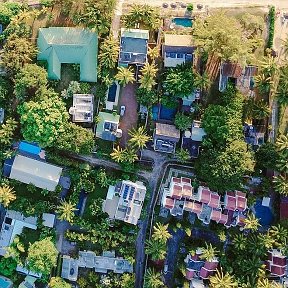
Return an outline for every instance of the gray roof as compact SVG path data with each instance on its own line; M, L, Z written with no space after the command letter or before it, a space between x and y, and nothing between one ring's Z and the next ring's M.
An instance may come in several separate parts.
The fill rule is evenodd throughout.
M180 139L180 130L179 130L173 125L160 123L156 123L155 136L163 136L175 139Z
M67 279L71 281L77 281L78 275L78 260L76 259L70 258L69 256L65 255L63 257L62 268L61 277L65 279Z

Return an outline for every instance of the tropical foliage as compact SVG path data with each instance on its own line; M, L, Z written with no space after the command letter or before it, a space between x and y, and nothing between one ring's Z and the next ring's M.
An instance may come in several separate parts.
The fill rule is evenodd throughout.
M73 223L74 218L75 214L75 211L77 211L76 206L76 205L70 202L64 201L62 201L58 207L56 211L60 220L68 221L69 223Z
M151 139L147 134L145 127L141 126L136 129L135 128L129 131L129 136L131 137L129 140L129 144L137 149L142 149L146 147L146 143Z
M5 208L9 206L10 202L14 201L16 198L15 192L14 192L13 188L12 188L5 184L2 184L0 187L0 202Z
M161 274L152 269L148 268L145 274L144 284L144 288L159 288L164 286L164 284L161 278Z
M115 77L115 78L119 83L121 85L125 87L127 84L135 82L134 72L131 67L126 68L124 67L118 67L118 72Z

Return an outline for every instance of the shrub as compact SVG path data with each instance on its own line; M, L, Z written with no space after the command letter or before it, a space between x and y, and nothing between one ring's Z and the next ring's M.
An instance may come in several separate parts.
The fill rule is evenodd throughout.
M269 30L268 37L267 48L272 48L273 44L274 35L275 25L275 8L276 7L272 6L269 11L269 15L268 13L269 19Z
M187 11L192 12L194 8L193 3L189 3L187 6Z

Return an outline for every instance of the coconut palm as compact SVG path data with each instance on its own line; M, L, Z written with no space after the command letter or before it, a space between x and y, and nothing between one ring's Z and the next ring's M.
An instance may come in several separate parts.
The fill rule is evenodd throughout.
M193 84L195 88L198 88L202 90L200 91L206 90L210 87L211 83L211 81L208 74L205 71L202 75L198 73L195 74L194 82Z
M113 148L113 150L110 155L112 159L118 163L123 162L125 159L125 150L123 149L119 146L115 147L117 148Z
M266 75L262 73L263 74L259 74L254 77L255 83L257 88L258 88L260 93L264 94L269 92L272 84L273 84L272 78L270 76L266 76Z
M276 143L276 147L278 151L283 151L288 150L288 139L287 135L281 135L277 138Z
M209 287L214 288L229 288L238 287L238 284L233 275L231 275L228 273L223 273L222 269L217 271L215 275L210 277L209 280L210 280L210 284Z
M259 278L257 284L257 288L280 288L284 287L280 284L273 281L269 281L269 279L265 278Z
M158 58L160 54L159 52L159 48L160 47L156 46L152 48L148 47L148 55L153 62L156 58Z
M75 213L73 213L79 209L76 209L76 205L72 203L69 201L61 201L61 202L57 209L56 208L57 215L58 213L58 218L63 221L67 221L72 224L74 219Z
M124 154L123 158L124 158L126 162L130 163L134 163L137 159L138 161L138 156L135 150L136 149L131 148L127 148L124 150Z
M248 215L246 219L244 219L244 225L245 223L244 229L246 230L257 231L258 229L261 225L259 223L259 219L257 219L255 215L252 213L248 214Z
M11 202L15 200L16 198L15 192L12 188L5 184L2 184L0 187L0 203L5 207L7 207L10 203Z
M161 278L161 274L155 271L154 269L148 268L146 271L144 278L144 288L157 288L164 287L164 284Z
M153 227L153 231L152 238L157 241L161 241L165 243L170 237L171 239L171 235L168 231L168 224L165 225L159 222L157 222Z
M266 102L262 99L263 100L255 101L254 102L252 116L254 119L258 119L260 120L265 118L269 116L270 115L270 111L269 107Z
M268 234L271 235L271 236L277 244L279 244L283 242L287 239L288 239L288 230L284 227L279 224L277 226L273 226L268 230Z
M190 154L188 150L186 149L180 148L182 149L177 150L175 154L176 158L182 163L186 162L186 161L190 160Z
M206 247L204 248L202 248L202 254L200 255L200 259L206 259L207 261L211 261L217 256L215 255L219 252L216 250L217 249L213 247L211 243L209 244L206 243Z
M150 255L152 260L154 261L161 260L165 259L166 253L166 243L162 241L158 241L151 239L152 240L148 240L145 242L146 246L145 251L147 255Z
M119 49L119 45L117 40L112 37L114 36L110 35L107 39L104 40L100 46L99 57L99 64L101 67L105 67L107 69L112 69L114 68L118 58Z
M260 61L259 62L260 69L265 76L268 77L272 77L274 75L278 68L277 64L275 60L275 58L270 55L269 56L263 57L264 58Z
M247 246L247 237L246 237L242 234L236 234L233 239L232 242L232 243L236 250L241 251L245 250Z
M127 68L123 67L117 67L118 71L118 72L115 77L119 84L125 87L127 84L135 82L134 72L132 68L130 67Z
M150 64L147 61L144 66L140 69L141 75L138 77L140 78L139 82L140 84L140 88L143 88L149 91L155 86L156 82L155 80L156 74L158 70L155 64L154 63Z
M279 172L288 174L288 153L280 153L279 158L276 164L276 166Z
M275 176L273 180L274 184L275 191L282 195L287 196L288 196L288 181L286 177L282 175L280 175L276 177Z
M218 234L219 240L222 242L224 242L228 239L227 238L225 231L220 231Z
M131 137L128 142L134 147L138 149L142 149L146 147L146 143L151 139L151 137L147 135L147 133L145 129L146 128L142 126L137 129L134 128L127 133L131 136Z

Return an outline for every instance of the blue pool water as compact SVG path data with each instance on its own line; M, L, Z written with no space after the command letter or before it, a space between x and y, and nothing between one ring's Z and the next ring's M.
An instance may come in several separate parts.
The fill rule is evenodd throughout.
M168 108L162 105L160 107L160 116L159 118L164 120L168 120L172 121L175 117L177 110L177 108Z
M13 283L9 280L3 279L0 275L0 288L6 288L11 287L9 286Z
M188 18L182 18L178 17L180 18L175 18L171 21L174 23L179 26L188 27L192 27L192 19Z
M116 97L117 86L115 82L111 85L113 86L110 86L108 94L108 98L107 100L111 102L114 102Z
M27 142L22 142L24 141L20 142L19 146L19 150L25 152L37 155L40 153L41 149L41 148L35 145L31 144Z
M258 199L256 202L255 206L254 204L255 213L256 211L255 216L259 219L259 223L263 226L268 226L272 224L274 217L272 213L270 208L265 206L262 206L262 202L261 199Z

